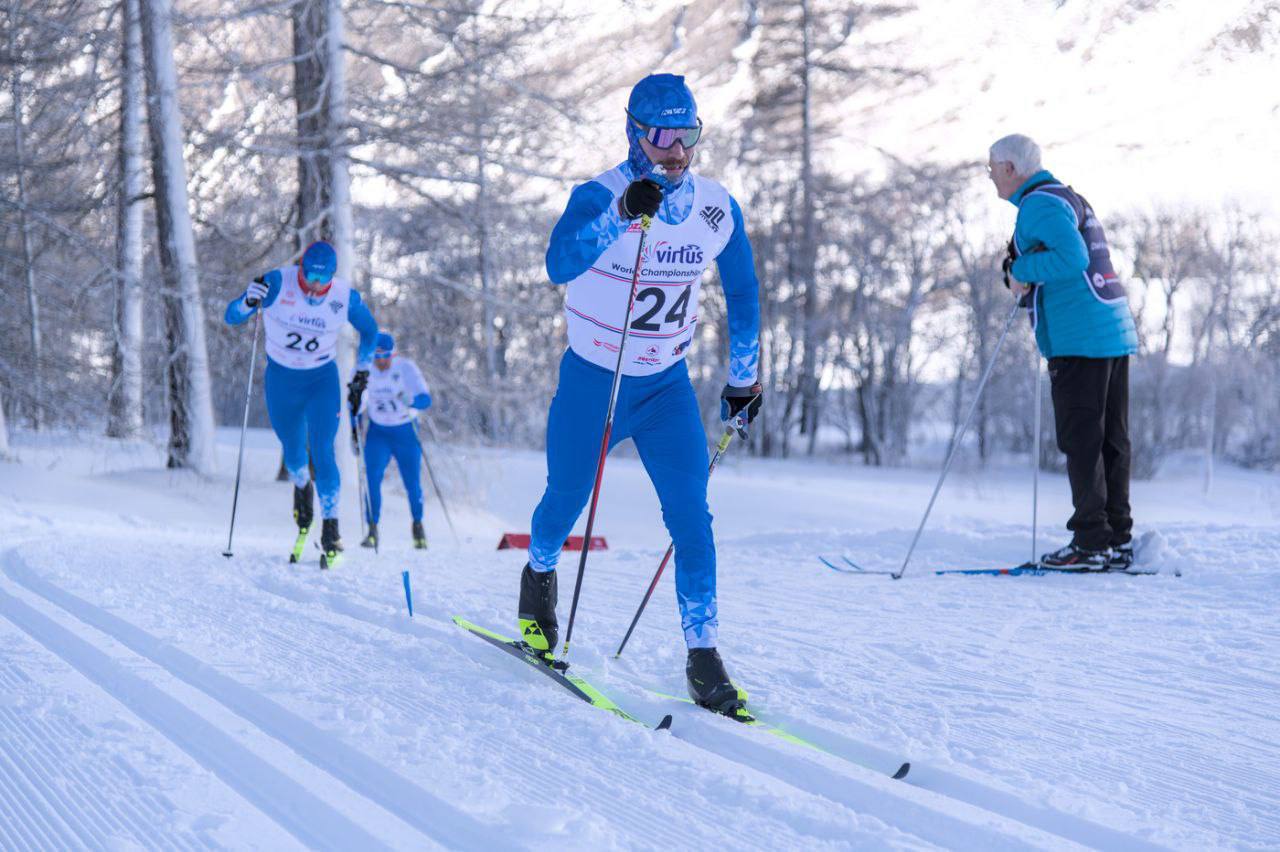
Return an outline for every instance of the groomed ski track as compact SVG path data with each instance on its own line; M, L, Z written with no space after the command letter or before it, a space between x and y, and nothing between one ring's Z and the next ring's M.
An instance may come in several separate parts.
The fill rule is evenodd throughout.
M612 550L591 557L571 664L629 712L651 722L672 712L672 732L652 732L594 710L451 624L450 613L509 630L516 564L492 552L489 531L518 516L519 490L536 487L536 455L515 476L469 495L491 513L461 511L464 544L452 547L438 525L426 559L393 540L378 558L353 547L337 572L321 575L310 550L303 566L287 567L288 526L249 520L229 562L202 516L221 514L209 484L145 469L53 475L16 493L0 483L0 848L423 848L622 848L733 845L754 848L1268 848L1280 835L1274 757L1277 636L1260 555L1280 545L1280 533L1207 519L1166 521L1166 535L1190 569L1184 579L1047 577L1020 587L922 575L891 584L839 576L808 559L816 533L829 549L865 554L909 535L909 525L869 513L866 533L824 527L859 489L800 466L779 466L763 481L736 464L721 471L726 491L712 496L720 532L725 659L764 719L823 747L822 754L646 691L680 693L683 656L665 579L623 660L611 659L617 638L666 542L648 536L651 501L634 460L617 460L602 517ZM1018 535L999 523L968 530L945 515L925 558L962 549L955 562L1017 557ZM245 495L246 517L272 516L282 490L261 475ZM796 510L751 508L750 489L766 482ZM412 570L417 618L405 613L399 570ZM68 482L80 489L72 518L59 515ZM1234 575L1212 569L1226 551L1242 565ZM998 494L979 492L991 515L1005 511ZM905 759L913 766L904 782L887 777ZM793 528L812 514L814 530Z
M43 580L11 549L0 556L5 578L36 599L29 602L0 589L0 614L127 708L307 847L386 848L394 843L377 824L400 822L421 832L421 837L450 848L491 848L505 845L496 826L489 828L274 702L132 624ZM1024 814L1021 818L997 808L971 807L964 796L946 796L946 773L934 774L933 793L907 789L855 760L823 756L788 743L773 744L765 734L686 706L644 696L636 689L627 706L672 707L679 721L674 737L737 766L737 771L758 776L862 813L895 815L890 821L906 833L939 846L958 844L1003 849L1058 845L1071 839L1092 846L1154 848L1134 838L1063 815ZM339 798L363 797L367 802L363 817L352 819L332 809L336 797L319 794L208 721L220 711L229 711L255 727L254 740L272 740L346 788ZM190 688L171 691L131 671L129 664L91 644L102 636ZM41 836L33 823L14 819L14 841L20 840L19 829L31 839L76 844L103 840L102 833L80 827ZM496 693L527 680L529 689L544 689L521 665L490 654L506 665L488 666ZM374 625L384 620L349 605L345 617ZM1058 824L1058 832L1040 828L1045 821ZM912 769L928 778L928 770Z

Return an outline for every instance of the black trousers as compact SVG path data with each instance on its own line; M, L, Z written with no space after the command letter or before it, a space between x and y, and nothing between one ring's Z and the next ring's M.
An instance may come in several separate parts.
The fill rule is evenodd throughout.
M1128 427L1128 361L1127 357L1111 358L1055 357L1048 362L1054 408L1058 447L1066 456L1074 513L1067 525L1078 547L1097 551L1131 541L1132 520L1129 499L1131 455Z

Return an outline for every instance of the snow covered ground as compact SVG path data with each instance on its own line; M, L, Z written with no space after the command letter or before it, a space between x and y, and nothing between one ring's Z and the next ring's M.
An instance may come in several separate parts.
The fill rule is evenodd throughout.
M932 568L1015 564L1028 556L1029 474L1013 467L954 472L905 579L836 574L813 557L843 552L868 568L897 568L937 474L934 469L875 471L843 463L772 462L730 456L711 483L719 544L723 656L764 717L826 748L822 754L648 693L645 688L681 693L683 654L669 575L622 659L611 655L666 543L643 471L632 457L611 458L599 526L611 549L591 555L571 658L574 666L644 720L676 715L671 733L652 732L589 707L450 623L453 614L511 633L522 554L492 550L503 530L525 530L544 472L538 453L446 450L436 458L463 539L457 544L430 502L428 553L409 549L407 513L397 485L388 496L381 555L357 549L355 514L344 519L349 558L333 573L287 564L289 487L270 480L277 456L269 434L253 433L234 559L223 559L237 433L221 432L222 477L208 482L164 470L155 448L90 438L14 436L19 463L0 463L0 848L701 848L1275 848L1280 845L1280 488L1277 477L1220 468L1208 498L1193 462L1134 488L1139 528L1159 531L1165 544L1159 576L939 577ZM1042 546L1058 543L1068 506L1065 479L1042 478ZM414 579L416 618L408 619L399 578L406 568ZM561 611L566 617L574 562L566 559ZM904 782L887 777L902 759L914 766Z

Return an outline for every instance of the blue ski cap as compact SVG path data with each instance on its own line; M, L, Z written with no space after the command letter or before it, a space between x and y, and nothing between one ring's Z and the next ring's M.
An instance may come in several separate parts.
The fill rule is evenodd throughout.
M311 243L304 251L300 264L304 278L311 282L326 283L332 280L337 268L337 259L336 252L332 245L323 240Z
M664 127L695 127L698 122L696 101L683 76L663 73L649 75L634 85L626 109L635 120L649 126ZM640 147L642 132L628 117L626 128L629 150L628 161L635 174L648 176L667 190L677 186L655 169L655 165Z
M389 358L394 351L395 347L395 341L393 335L387 332L379 332L376 338L374 356L377 359L382 359Z

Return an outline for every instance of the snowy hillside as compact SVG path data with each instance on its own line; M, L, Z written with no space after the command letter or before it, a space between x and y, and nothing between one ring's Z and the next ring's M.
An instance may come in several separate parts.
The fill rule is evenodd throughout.
M892 64L924 75L894 92L845 84L843 100L819 99L814 109L839 125L839 135L822 156L826 167L879 170L889 158L982 163L988 144L1007 132L1029 133L1046 147L1046 164L1087 191L1101 211L1145 208L1156 202L1190 202L1215 206L1226 196L1276 213L1271 188L1280 182L1274 146L1280 135L1280 93L1266 82L1280 76L1280 13L1269 0L1106 0L1088 3L1046 0L917 0L906 13L858 29L844 58L863 65ZM722 129L753 120L744 106L753 94L747 69L760 34L748 27L748 10L762 4L693 0L660 0L619 10L585 3L580 46L562 53L573 60L562 72L595 85L599 94L581 105L587 124L573 131L596 135L586 150L600 152L582 170L590 175L616 161L622 111L630 84L652 69L688 74L708 123L703 168L732 178L735 153L717 146L729 135ZM1007 214L992 194L991 207ZM602 51L601 44L626 47Z
M288 564L288 486L272 482L274 439L254 433L234 560L222 559L231 474L209 482L166 471L153 448L91 439L14 437L20 461L0 464L0 848L711 848L1274 848L1280 844L1280 652L1280 486L1275 477L1219 469L1213 494L1204 498L1194 464L1134 487L1139 530L1158 530L1165 543L1157 576L937 577L932 568L1011 564L1027 557L1028 474L1018 468L955 472L906 578L858 577L827 570L814 555L843 552L871 569L897 566L937 473L728 458L711 483L721 565L722 653L764 718L825 748L823 754L645 691L682 692L684 654L668 574L622 660L611 655L665 544L644 473L631 457L610 461L599 527L611 549L591 556L571 660L575 668L648 723L673 713L671 733L652 732L589 707L450 623L452 613L510 633L522 554L492 551L501 531L525 529L545 471L537 453L453 450L436 456L464 540L456 544L430 503L428 553L410 551L402 496L388 494L382 554L355 549L354 513L344 517L349 559L333 573ZM1066 513L1066 481L1045 475L1040 503L1052 542ZM236 432L222 432L219 469L233 471ZM417 616L406 615L399 572L410 570ZM887 777L903 759L913 764L905 781Z

